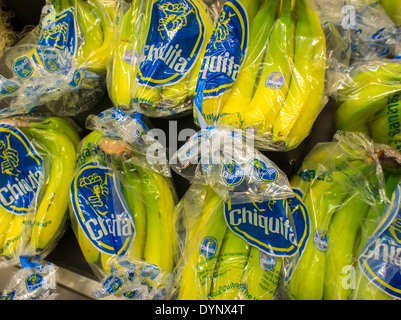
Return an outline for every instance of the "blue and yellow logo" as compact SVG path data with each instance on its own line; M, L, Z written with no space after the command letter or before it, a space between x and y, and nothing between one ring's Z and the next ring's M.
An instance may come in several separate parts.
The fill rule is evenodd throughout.
M217 97L227 90L231 89L237 78L246 55L248 44L248 18L245 10L240 2L235 0L227 0L218 18L212 35L206 48L206 52L203 60L196 91L195 103L197 108L201 111L203 100L205 98Z
M39 289L43 286L43 282L44 278L42 274L38 273L35 273L31 274L25 278L25 286L28 291L35 291Z
M221 172L221 176L224 183L228 186L237 186L241 184L243 182L245 173L244 172L244 171L239 164L233 160L228 160L223 163Z
M265 82L266 87L275 90L281 89L284 85L286 80L284 76L281 72L273 72L269 74Z
M9 80L5 78L0 75L0 95L2 96L6 96L11 95L17 93L20 89L21 87L19 83L18 82Z
M34 71L33 67L30 60L27 56L23 56L21 57L16 59L13 64L13 72L19 77L23 79L27 79L31 77Z
M144 49L144 55L140 62L137 78L140 84L155 87L173 84L181 80L189 71L193 66L197 60L204 41L205 33L204 23L197 7L192 0L157 0L153 5L151 20L151 26Z
M255 158L251 158L247 163L247 169L248 175L257 181L270 182L277 180L278 176L278 172L277 169L272 166L268 166L266 162L262 160Z
M199 249L199 253L203 256L207 258L212 258L216 255L218 248L218 242L214 237L208 236L203 239L202 240Z
M18 214L22 214L26 213L36 205L43 185L44 170L42 157L37 152L23 133L18 129L8 125L4 124L0 126L0 184L5 187L0 189L0 205L9 211Z
M133 241L135 234L135 226L133 217L120 190L119 183L115 175L111 169L103 166L96 162L92 162L85 165L78 171L73 180L71 187L71 200L75 216L78 220L79 226L87 237L97 249L108 254L115 255L124 255L130 247Z

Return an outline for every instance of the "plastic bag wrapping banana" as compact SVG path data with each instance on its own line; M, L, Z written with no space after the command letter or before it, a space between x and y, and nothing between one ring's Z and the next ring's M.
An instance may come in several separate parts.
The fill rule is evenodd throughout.
M120 107L124 112L135 111L153 117L179 116L192 112L193 102L197 80L201 65L201 58L204 53L208 39L211 35L213 12L202 0L147 1L135 0L130 5L120 0L119 16L113 48L113 59L108 80L109 94L114 105Z
M199 76L195 100L196 111L195 122L200 122L199 118L203 117L207 125L228 127L255 131L256 147L263 150L288 151L296 148L308 135L318 115L327 102L328 96L336 82L335 70L341 66L348 66L348 57L342 54L349 46L349 42L324 15L324 11L317 5L318 1L290 0L233 1L226 1L215 25L214 32L208 44ZM342 44L337 47L333 44Z
M101 114L88 117L86 126L91 132L80 142L77 163L71 188L70 215L73 229L85 259L103 285L93 293L96 299L168 299L174 274L177 251L174 208L177 198L167 162L154 163L152 155L147 158L148 148L158 141L146 138L148 127L142 120L143 115L128 115L116 108L104 110Z
M292 190L286 177L271 161L258 151L243 143L241 133L218 129L209 128L200 131L172 156L169 164L173 170L191 182L190 188L177 205L176 212L179 223L178 233L180 236L181 258L178 263L174 297L181 300L270 300L287 298L287 281L307 237L309 225L306 219L305 211L299 200L299 195Z
M2 66L0 71L1 103L1 117L26 113L40 106L44 106L55 114L63 116L74 116L90 109L106 94L106 67L109 63L110 51L110 43L113 33L114 22L112 15L114 3L97 0L47 0L40 16L40 23L20 42L5 51L1 58Z
M347 73L347 78L339 88L335 98L337 105L334 117L336 129L357 132L361 132L372 138L376 143L380 143L388 145L398 150L401 150L401 129L399 116L401 87L401 64L399 60L385 59L387 60L376 60L351 68Z
M30 261L27 257L21 257L21 269L16 272L11 276L6 285L3 292L0 297L0 300L55 300L58 296L57 289L56 276L58 268L53 263L48 262L43 265L39 263Z
M310 236L289 281L290 299L303 300L344 300L351 299L354 294L358 255L357 248L365 243L362 239L370 235L368 226L371 220L377 221L383 214L383 208L388 202L388 196L395 187L394 180L399 181L400 175L399 166L400 154L395 150L383 145L374 145L371 139L361 133L343 132L339 131L335 134L333 142L318 143L307 156L297 174L290 179L291 186L299 190L310 222Z
M64 184L72 180L72 175L75 165L76 148L80 139L77 126L68 119L52 116L35 116L31 115L4 119L0 121L1 140L0 144L1 152L1 183L0 246L0 266L3 267L18 263L21 256L25 256L32 260L39 261L47 256L53 249L62 235L66 223L69 198L69 187Z

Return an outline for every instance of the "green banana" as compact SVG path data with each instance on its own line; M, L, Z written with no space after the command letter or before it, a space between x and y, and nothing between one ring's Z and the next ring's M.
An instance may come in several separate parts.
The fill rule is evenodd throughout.
M390 146L398 150L401 150L401 129L399 115L399 106L400 94L396 92L395 94L388 96L386 102L382 109L371 117L373 119L367 121L366 126L370 128L368 136L371 136L376 143L382 143Z
M98 150L100 141L104 137L102 133L98 131L91 131L80 143L78 149L78 157L77 166L80 167L88 163L97 161L101 164L105 164L104 160L96 150ZM99 259L100 254L99 250L95 247L85 234L80 226L76 220L72 225L76 234L77 240L85 259L89 263L97 263ZM75 219L73 214L71 219Z
M355 245L358 241L358 233L371 205L367 202L360 199L354 196L345 203L335 212L331 221L328 234L329 242L329 249L326 255L325 260L324 294L322 299L329 300L348 300L351 294L351 286L345 286L344 284L347 279L348 275L343 269L345 267L352 267L355 261L354 250ZM372 190L377 188L375 181L372 181L370 187Z
M24 247L26 243L25 235L26 235L28 228L25 223L29 219L25 214L21 215L12 214L12 218L8 225L9 226L6 235L4 239L3 255L7 256L10 258L15 258L19 256Z
M184 251L183 261L184 265L181 277L178 300L203 300L208 299L213 279L217 258L221 249L221 244L223 240L227 226L225 220L223 210L223 202L219 195L214 192L211 188L207 188L202 211L193 229L188 230ZM215 247L209 247L213 243ZM207 239L212 239L207 242Z
M266 54L262 66L261 80L258 85L254 95L248 107L248 112L246 113L244 127L250 126L258 128L261 134L270 133L272 129L277 115L286 97L291 79L291 69L294 53L294 39L296 22L294 15L291 11L291 0L284 0L282 12L280 16L276 21L272 29ZM277 76L282 77L281 82L268 85L267 82L270 78L273 82Z
M132 102L133 92L133 85L137 70L137 63L131 59L135 59L135 54L139 54L142 44L140 35L143 27L144 16L142 13L141 5L142 1L135 0L119 20L122 23L118 25L117 35L118 33L118 39L115 44L112 66L110 74L111 80L109 90L111 99L115 106L130 106Z
M247 287L240 290L239 299L244 300L273 300L275 296L277 289L283 262L283 259L278 257L274 257L264 253L255 247L251 247L248 260L243 277L243 283L247 282ZM264 259L274 259L274 264L264 265Z
M141 180L144 201L147 205L147 229L146 244L144 250L144 258L147 262L158 266L162 271L170 273L174 270L175 257L174 253L176 245L174 221L174 213L175 201L169 185L165 178L158 173L146 169L139 166L135 166L138 172Z
M57 233L67 217L66 213L69 201L69 188L75 166L76 150L72 142L63 134L59 132L50 130L42 130L35 128L31 128L23 130L33 139L44 146L45 151L55 157L51 161L50 171L45 193L41 199L35 217L35 223L33 224L31 236L31 245L38 251L47 249L52 244Z
M306 299L319 300L323 297L324 280L325 252L327 248L324 243L320 246L318 242L324 240L324 236L329 228L330 221L333 214L349 196L349 195L342 190L341 185L351 177L354 182L361 178L369 167L367 163L356 160L354 164L341 163L336 166L336 170L330 173L331 179L316 179L312 180L304 195L303 202L308 210L309 214L311 230L311 236L308 241L290 280L290 295L297 299L302 300ZM291 179L291 185L297 188L296 182Z
M370 117L381 110L386 105L388 98L396 94L401 90L401 85L399 84L372 83L368 86L365 86L353 92L349 99L341 103L336 110L334 122L337 130L353 131L358 130L361 124L366 123Z
M123 173L123 180L121 184L121 190L135 222L135 237L133 245L133 249L128 250L128 255L136 259L143 260L144 250L146 244L147 226L147 215L146 206L143 194L140 177L134 166L131 166L124 162L121 166L121 169Z
M397 26L401 26L401 2L398 0L380 0L380 2L382 6Z
M244 269L247 264L248 257L250 249L250 245L243 239L226 227L226 231L219 254L210 294L210 300L234 300L237 296L241 287L241 282L243 279Z
M250 109L252 105L251 101L257 82L260 65L265 57L266 53L266 46L273 26L281 6L282 0L263 0L250 26L250 34L249 39L248 52L241 70L226 102L223 106L221 112L221 117L219 121L239 128L244 120L252 111ZM271 50L269 45L267 51ZM282 38L279 43L283 43Z
M273 141L276 145L280 146L284 143L286 151L295 148L308 134L315 120L320 112L325 83L326 57L326 39L318 16L309 6L306 0L297 0L295 6L294 10L297 16L297 22L295 34L295 42L294 61L292 71L292 77L287 96L278 114L272 130L273 134Z

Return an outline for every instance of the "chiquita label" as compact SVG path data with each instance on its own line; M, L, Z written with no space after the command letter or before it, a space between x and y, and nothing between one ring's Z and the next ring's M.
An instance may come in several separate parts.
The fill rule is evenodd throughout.
M137 75L139 83L155 87L176 83L184 77L194 65L197 59L205 37L204 33L205 27L197 7L192 0L159 0L154 2L152 10L150 26L147 39Z
M219 16L210 40L206 48L206 52L202 62L202 67L199 76L195 101L198 109L201 110L202 102L204 98L216 97L232 87L237 77L245 57L248 44L248 18L245 10L239 2L235 0L227 0Z
M1 172L0 177L0 205L8 211L18 214L25 214L31 210L35 210L40 193L43 185L44 173L43 160L27 138L19 129L6 124L0 124L0 168Z
M77 48L77 33L75 19L75 12L73 8L71 8L54 17L54 20L50 20L44 24L42 33L37 46L26 55L17 58L13 63L13 72L21 79L28 79L33 75L36 68L43 69L52 74L60 72L65 66L70 67L71 62L64 60L68 60L75 56ZM66 53L65 57L60 53Z
M71 200L75 214L80 226L88 238L99 250L108 254L124 255L131 245L135 235L134 219L120 191L119 183L112 170L95 162L91 162L83 166L77 173L74 178L71 188Z
M401 297L401 208L400 204L401 198L401 186L399 183L391 199L391 202L384 213L384 219L377 228L375 232L366 245L359 258L359 263L365 275L372 283L391 296L400 299Z

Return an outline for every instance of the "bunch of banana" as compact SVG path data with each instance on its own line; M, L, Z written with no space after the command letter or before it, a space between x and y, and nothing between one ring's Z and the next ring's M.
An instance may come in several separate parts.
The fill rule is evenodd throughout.
M110 78L108 91L110 92L110 97L114 105L127 108L131 105L133 96L133 86L137 71L138 61L142 48L144 42L150 19L151 2L136 0L129 5L128 11L124 12L122 7L118 12L118 20L116 28L116 35L117 39L113 44L113 52L110 71L107 76Z
M209 187L192 185L189 191L179 205L178 209L185 220L184 222L186 233L182 259L182 272L179 278L179 287L178 300L232 300L236 299L253 300L272 300L276 293L281 270L281 259L270 256L252 246L228 228L223 212L224 202L214 190ZM265 267L264 263L270 258L275 260L273 267Z
M211 35L213 29L209 9L202 0L193 0L181 2L160 4L160 8L165 16L159 20L151 19L158 6L157 1L142 1L136 0L131 3L131 7L125 12L118 27L118 39L114 49L114 57L111 86L111 95L114 105L129 108L134 104L134 109L147 115L156 117L176 114L192 110L192 106L199 72L202 64L202 57L206 49L207 42ZM165 64L165 68L172 68L174 63L177 63L179 55L183 52L182 48L189 45L177 39L186 33L192 34L195 39L199 39L191 50L189 57L180 57L181 64L184 59L192 63L192 67L177 81L170 81L158 79L158 75L143 76L138 66L144 61L138 61L139 57L145 55L144 59L153 59L157 67L162 69L161 64ZM157 29L161 35L164 29L168 30L169 37L179 44L154 53L154 47L168 46L169 42L146 45L145 48L150 50L143 52L145 43ZM194 22L202 26L198 32ZM172 77L177 77L181 71L177 71ZM139 78L144 78L143 82L139 84ZM196 18L188 18L187 17L195 14ZM166 35L162 35L163 42Z
M261 1L257 14L254 19L250 21L250 37L247 55L239 73L233 89L224 93L221 110L217 116L219 123L244 129L253 128L262 142L261 148L273 150L287 151L295 148L304 140L309 133L326 100L324 95L326 68L326 39L318 16L311 8L306 0L293 1L289 0L276 1ZM202 109L208 111L209 103L209 99L203 102Z
M401 26L401 2L398 0L380 0L380 2L382 6L397 26Z
M76 150L80 138L75 126L65 119L57 117L51 117L41 121L31 121L23 119L3 119L1 124L7 124L19 129L27 138L43 160L44 176L36 177L37 184L40 188L36 208L31 208L21 214L16 206L11 206L16 209L12 213L1 206L1 220L0 233L1 254L10 258L15 258L22 254L41 257L42 258L52 250L63 231L66 219L69 200L69 184L74 170ZM2 174L12 174L13 170L19 171L18 167L19 159L28 155L14 153L11 145L3 146L2 160L7 161L12 161L14 168L2 172ZM27 178L21 175L18 179L23 182L25 195L32 189L26 182ZM14 158L9 158L12 153Z
M114 268L121 268L115 258L125 256L134 264L144 264L148 267L152 266L158 270L160 275L158 279L153 279L151 275L144 281L151 287L159 286L167 283L166 277L173 272L175 265L176 236L174 211L176 199L171 185L167 178L156 172L136 164L128 159L135 157L134 152L124 141L108 138L100 131L94 130L83 139L79 145L76 171L71 188L71 208L70 213L73 228L82 252L87 262L99 278L112 274ZM109 232L108 236L103 233L103 237L112 237L111 247L100 247L98 243L104 242L95 232L82 229L88 220L101 218L108 219L113 226L122 225L124 220L117 219L122 212L116 212L115 201L108 207L108 211L104 214L104 201L100 204L100 193L110 198L112 192L122 198L128 209L128 213L132 216L135 232L129 236L132 241L124 240L128 244L121 246L117 245L120 241L124 228L131 228L127 225L120 231ZM95 170L98 176L102 177L100 169L105 168L111 169L117 181L117 185L107 185L107 189L102 189L106 182L100 183L91 187L93 195L86 195L84 202L92 206L90 210L82 206L78 207L73 205L82 195L77 196L76 189L81 185L82 177L91 178L81 174L88 168ZM96 216L85 217L81 211L93 212L97 211Z
M343 146L344 153L340 154L330 143L324 143L316 146L306 158L299 172L291 180L291 185L303 191L303 202L307 209L311 223L311 235L294 271L291 277L289 285L290 296L294 299L333 300L346 300L351 298L353 286L348 283L350 273L355 266L357 256L355 251L361 240L361 232L366 233L364 229L372 215L379 216L382 212L381 208L385 200L381 189L383 177L379 160L374 155L356 153L348 146ZM393 179L387 177L392 174L386 174L386 183L395 187Z
M54 3L57 15L58 14L72 7L74 8L76 16L76 20L79 27L80 34L82 38L77 50L76 59L77 68L83 68L98 73L106 72L106 68L109 62L110 53L110 46L113 35L113 27L114 23L112 15L101 0L56 0Z
M400 129L399 102L401 87L400 81L401 77L401 64L395 61L384 61L380 62L373 62L356 70L351 80L338 91L338 105L335 114L335 129L347 131L361 132L373 138L374 142L385 144L399 150L401 133Z

